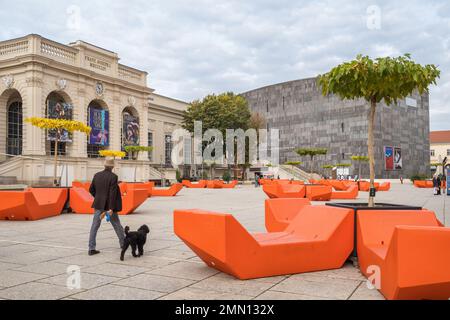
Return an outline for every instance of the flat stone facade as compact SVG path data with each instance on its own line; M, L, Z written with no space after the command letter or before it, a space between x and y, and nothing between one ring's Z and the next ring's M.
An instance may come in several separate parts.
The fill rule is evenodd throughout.
M329 153L325 156L318 156L315 163L316 171L320 172L323 165L343 163L352 163L351 155L367 155L368 110L370 106L363 100L344 101L335 95L323 97L317 83L316 77L282 83L253 90L242 94L248 100L250 109L266 117L269 129L275 128L280 130L280 164L289 161L303 161L302 168L306 170L310 168L310 160L306 158L301 158L294 152L296 148L308 147L327 148ZM389 107L381 103L377 107L375 131L376 178L391 178L408 177L416 173L429 173L430 155L429 128L429 95L416 93L404 101L400 101L398 105ZM385 170L384 146L402 148L403 170ZM362 176L367 178L369 170L368 164L362 164ZM354 164L350 169L350 174L358 174L358 164Z

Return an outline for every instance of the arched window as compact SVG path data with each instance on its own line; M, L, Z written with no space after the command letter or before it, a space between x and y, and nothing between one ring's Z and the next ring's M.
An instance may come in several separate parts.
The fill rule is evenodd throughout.
M107 149L109 145L110 134L109 129L109 112L106 105L103 101L95 100L89 104L88 109L88 116L87 123L92 129L87 142L87 154L89 158L99 158L99 151Z
M73 108L72 103L68 102L68 98L63 97L62 95L57 92L53 92L48 95L46 102L46 117L53 119L63 119L72 120L73 116ZM58 139L58 155L66 155L66 150L67 144L72 142L72 136L68 131L63 131ZM48 130L46 140L46 155L53 155L55 149L56 131L52 130Z
M23 124L22 101L16 101L9 104L7 114L7 148L6 153L10 155L22 155L22 142L23 128Z

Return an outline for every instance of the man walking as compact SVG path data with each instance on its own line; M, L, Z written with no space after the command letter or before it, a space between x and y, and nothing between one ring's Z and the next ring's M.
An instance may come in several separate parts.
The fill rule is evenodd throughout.
M119 186L118 185L118 176L112 172L114 165L114 159L106 159L104 164L105 168L104 170L95 174L89 190L94 198L92 206L95 210L89 238L89 250L88 254L91 256L100 253L100 252L96 250L96 240L97 232L101 224L101 221L105 215L105 213L108 213L110 217L110 221L119 239L120 247L123 247L124 237L124 230L120 222L117 212L122 211L122 200Z

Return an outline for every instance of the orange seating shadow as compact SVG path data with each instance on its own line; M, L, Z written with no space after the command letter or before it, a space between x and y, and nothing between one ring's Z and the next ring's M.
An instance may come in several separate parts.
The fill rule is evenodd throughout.
M131 184L121 183L119 185L122 197L122 210L117 214L122 215L127 215L132 213L142 204L147 200L148 196L148 189L144 188L139 184ZM90 193L83 188L72 187L70 191L70 206L74 213L83 214L93 214L95 209L91 208L94 199Z
M359 192L358 187L357 185L353 185L349 187L347 191L333 191L331 197L331 199L357 199Z
M323 185L306 185L306 197L311 201L330 201L332 196L332 188L331 186Z
M267 199L265 202L265 224L267 232L280 232L284 231L293 220L299 213L301 209L308 205L311 205L311 203L308 199L304 198L288 198L286 199Z
M415 180L413 185L419 188L432 188L434 187L433 182L434 181L424 180Z
M365 276L369 277L387 299L443 299L448 300L450 296L450 253L448 249L450 245L450 228L443 228L433 212L427 210L407 211L393 211L359 210L357 216L357 249L361 271ZM377 282L377 273L379 281Z
M280 232L260 234L249 234L232 215L196 210L174 210L174 233L187 244L208 266L212 267L241 279L249 279L340 268L349 256L353 248L353 213L351 209L335 208L331 209L324 206L306 206L289 225L284 232Z
M152 196L167 197L171 197L175 196L183 189L183 185L180 183L175 183L177 184L173 184L170 188L154 188L152 191Z
M276 198L304 198L306 194L306 189L304 185L281 184L275 184L269 185L265 184L267 185L263 185L263 190L271 199Z
M68 192L68 188L30 188L22 191L0 191L0 220L28 221L29 220L33 221L55 216L60 215L67 200Z
M187 180L183 180L182 183L184 187L195 189L200 189L205 188L207 183L206 180L202 180L197 183L192 183L191 181Z

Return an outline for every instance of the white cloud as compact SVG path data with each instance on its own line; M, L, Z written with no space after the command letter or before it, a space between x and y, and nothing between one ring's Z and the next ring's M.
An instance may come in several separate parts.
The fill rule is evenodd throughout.
M450 75L448 70L450 66L450 3L443 1L404 0L395 2L384 0L342 1L320 0L316 1L264 0L255 1L173 0L140 0L118 1L95 0L87 1L61 1L42 0L38 3L23 0L8 3L8 10L0 11L0 38L5 39L35 33L65 43L80 39L90 42L118 53L122 63L149 71L149 85L159 93L190 101L212 92L232 91L240 92L279 82L313 76L325 72L337 63L353 58L359 53L377 56L411 53L418 62L438 64L443 73L437 87L431 88L431 116L433 129L450 129ZM367 29L367 8L372 5L380 7L381 19L380 29ZM75 30L67 27L68 16L67 9L71 6L79 6L81 16L80 28Z

